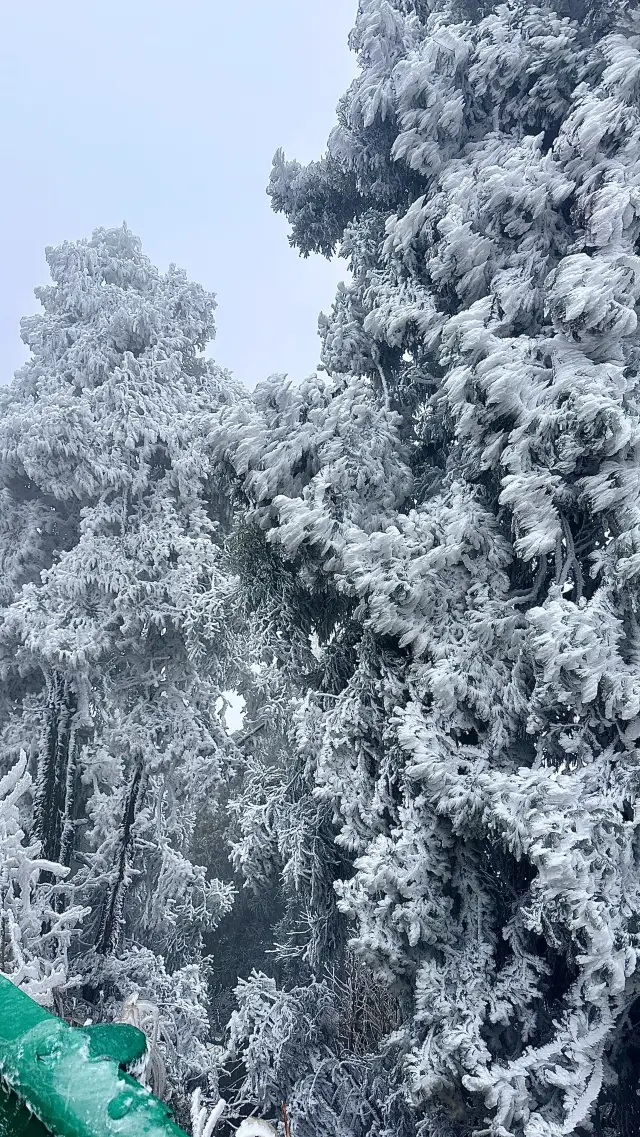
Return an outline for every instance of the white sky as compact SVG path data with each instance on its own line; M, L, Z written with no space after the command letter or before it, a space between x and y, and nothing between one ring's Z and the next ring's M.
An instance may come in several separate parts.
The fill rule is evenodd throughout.
M335 105L356 71L346 43L358 0L87 0L0 0L0 382L6 382L27 354L19 338L19 318L38 309L32 288L47 281L44 246L89 235L94 227L127 224L141 237L145 253L163 270L173 260L193 278L218 294L218 334L211 354L250 385L276 370L299 378L315 369L318 358L317 315L328 308L345 266L314 256L305 261L288 246L286 220L271 213L265 189L275 148L304 162L321 155L334 120Z

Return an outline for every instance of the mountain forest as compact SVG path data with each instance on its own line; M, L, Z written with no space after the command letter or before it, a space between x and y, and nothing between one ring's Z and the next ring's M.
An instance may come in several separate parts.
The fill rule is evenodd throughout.
M159 273L126 225L46 250L51 282L35 290L41 309L21 322L29 359L0 391L0 973L70 1023L132 1021L149 1035L148 1084L187 1129L203 1104L223 1137L254 1115L281 1137L634 1137L640 1134L640 154L640 7L632 0L361 0L350 42L359 73L340 101L325 153L306 166L278 151L267 190L300 255L343 256L350 271L320 323L321 365L311 377L271 375L253 390L212 360L215 298L174 266Z

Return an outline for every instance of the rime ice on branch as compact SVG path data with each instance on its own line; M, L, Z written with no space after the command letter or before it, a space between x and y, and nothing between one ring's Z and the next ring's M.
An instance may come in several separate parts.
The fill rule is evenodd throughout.
M427 1134L439 1109L466 1134L561 1137L598 1115L601 1124L638 1126L626 1049L634 1021L640 897L636 827L639 789L640 651L637 596L640 570L638 340L640 205L640 15L635 3L510 4L361 0L352 42L362 70L342 100L325 157L305 169L277 154L269 191L301 252L342 250L353 272L321 326L326 373L297 387L276 378L257 390L254 408L230 409L216 444L242 477L253 521L280 562L279 613L284 627L303 626L314 647L304 681L292 675L294 766L246 794L247 821L237 853L249 874L266 870L253 846L272 850L273 862L296 901L298 953L318 971L348 933L352 950L399 994L402 1024L386 1042ZM388 1131L358 1111L351 1097L353 1133ZM331 894L347 924L341 933ZM337 852L327 859L331 831Z
M35 784L32 815L26 818L47 860L69 869L70 886L89 909L73 964L89 993L105 992L107 1017L135 989L167 1009L165 1029L177 1047L173 1071L178 1079L210 1071L204 981L199 971L203 929L210 930L231 905L230 890L192 861L192 838L198 810L214 800L227 771L229 743L215 708L228 658L232 624L228 603L233 587L222 564L220 520L211 505L219 479L201 444L207 418L237 395L234 381L202 355L214 331L214 298L173 266L162 276L142 253L139 240L124 226L46 252L53 283L37 292L45 311L23 321L23 338L33 353L12 384L0 393L0 561L3 603L0 645L2 763L9 764L22 746L29 753Z

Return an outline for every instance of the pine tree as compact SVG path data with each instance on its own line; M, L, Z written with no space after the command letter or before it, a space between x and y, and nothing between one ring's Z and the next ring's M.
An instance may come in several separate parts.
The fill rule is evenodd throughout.
M241 479L250 508L247 519L277 552L301 619L285 608L282 639L296 623L328 667L309 687L290 761L304 749L308 808L329 804L336 847L347 854L333 885L354 953L398 994L403 1024L388 1037L417 1122L435 1134L444 1114L461 1132L506 1137L560 1137L596 1122L635 1132L633 1079L626 1056L637 1020L638 884L636 838L640 712L637 609L639 432L637 299L640 294L640 223L639 10L635 4L549 1L537 6L428 0L361 0L352 42L362 70L343 99L325 158L305 169L277 154L270 185L272 202L292 223L292 241L302 253L342 251L353 273L321 327L326 375L297 386L275 379L223 417L214 441ZM264 817L282 794L264 785Z
M198 808L213 804L233 756L214 706L233 669L231 596L234 586L222 563L222 523L213 505L223 486L203 447L207 417L236 397L237 385L202 354L214 330L214 299L173 266L162 276L141 253L140 242L124 227L46 251L53 283L37 292L45 312L23 321L23 337L33 355L0 398L0 546L4 591L0 643L2 762L7 765L22 747L30 754L35 786L32 827L47 861L70 868L75 891L89 907L82 938L88 949L74 961L92 998L124 999L143 974L147 998L175 983L176 1002L187 988L192 999L204 998L203 981L180 970L199 967L203 930L210 930L231 905L231 891L190 859ZM185 1039L173 1039L184 1058L197 1034L185 1026Z

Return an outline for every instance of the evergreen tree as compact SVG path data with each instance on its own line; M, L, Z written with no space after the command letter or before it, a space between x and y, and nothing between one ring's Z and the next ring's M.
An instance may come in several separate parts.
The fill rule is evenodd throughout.
M289 763L304 761L305 782L296 839L326 872L326 848L300 837L304 819L328 806L334 843L333 888L354 951L398 996L402 1024L382 1040L425 1134L442 1131L442 1113L459 1132L498 1137L558 1137L600 1126L618 1135L638 1129L636 1075L630 1070L638 1012L636 959L640 908L636 840L640 722L637 591L640 538L637 498L639 442L637 298L640 294L639 10L635 4L548 0L536 6L437 0L361 0L353 40L361 72L341 102L325 158L305 169L277 154L270 185L273 206L287 215L300 252L342 250L353 273L321 327L326 375L295 387L276 378L222 417L213 444L235 468L250 506L246 520L279 557L284 607L281 637L289 642L290 689L296 708ZM271 831L263 845L282 874L283 777L262 783L261 813ZM264 981L257 978L255 1002L242 993L243 1019L258 1022ZM338 931L312 959L316 974L339 946ZM310 931L336 914L327 889ZM341 1122L325 1114L319 1131L337 1137ZM303 651L314 648L323 666L301 665ZM308 867L293 887L304 899L311 873Z
M201 354L214 329L214 299L173 266L163 277L142 254L139 241L125 228L95 231L93 238L46 251L53 284L37 291L45 312L23 321L23 336L33 355L0 398L0 551L4 589L0 645L2 763L8 766L22 747L30 754L35 786L32 825L46 860L70 869L75 892L90 909L83 926L83 952L74 960L90 1000L122 1001L136 988L152 1001L167 1003L172 981L178 1006L187 990L202 1024L206 1024L203 981L197 977L203 930L210 930L231 905L231 890L192 861L191 846L199 807L213 805L233 753L214 706L234 667L230 647L232 581L222 565L222 525L213 505L222 485L202 446L203 424L216 407L237 397L234 382ZM182 1061L202 1034L188 1025L172 1042ZM202 1044L201 1066L210 1065Z

